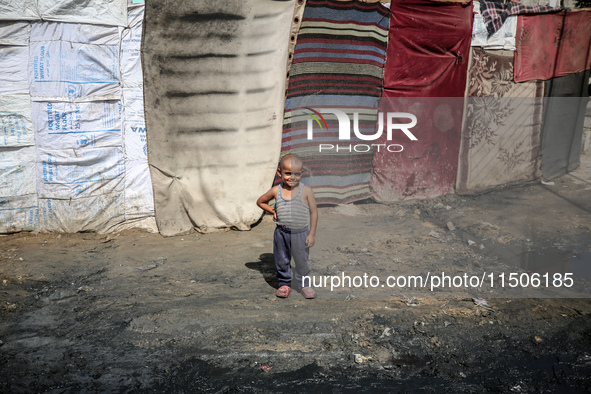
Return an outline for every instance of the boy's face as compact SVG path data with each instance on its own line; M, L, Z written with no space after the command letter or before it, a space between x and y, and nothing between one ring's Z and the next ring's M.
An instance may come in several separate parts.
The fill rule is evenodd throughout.
M281 163L280 174L283 181L284 185L291 189L298 187L301 179L302 173L302 163L296 160L286 160Z

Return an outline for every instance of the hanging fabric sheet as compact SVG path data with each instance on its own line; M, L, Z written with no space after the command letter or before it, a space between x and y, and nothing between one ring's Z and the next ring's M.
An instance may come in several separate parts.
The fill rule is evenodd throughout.
M369 184L373 154L371 146L357 147L358 143L363 141L353 135L350 140L339 140L340 122L333 113L323 111L329 108L343 112L353 122L356 112L358 129L361 134L372 133L376 126L378 100L381 93L384 61L386 53L389 18L389 10L380 3L368 3L357 1L313 0L307 2L294 51L287 94L282 143L282 153L292 152L302 156L307 170L303 182L313 188L318 203L345 203L364 199L370 196ZM323 117L326 128L318 127L312 118L318 115ZM313 136L307 131L312 130Z
M160 232L165 235L173 235L194 230L205 232L231 228L246 230L261 217L262 212L255 204L256 199L269 188L276 170L280 151L281 125L284 101L287 51L290 23L294 9L294 2L255 0L231 2L181 2L166 0L147 3L143 65L145 69L144 89L146 105L147 146L154 191L156 218Z
M388 97L462 97L464 93L471 38L473 13L471 4L422 0L396 1L391 3L391 16L387 59L384 74L384 88Z
M591 67L591 10L570 10L552 14L530 16L521 14L518 18L517 38L515 60L515 81L520 82L538 79L545 80L555 77L581 72Z
M490 36L480 10L480 2L475 1L473 10L474 14L474 21L471 45L473 47L481 47L485 49L494 49L515 50L515 42L517 23L517 16L508 16L500 29Z
M533 6L529 6L514 2L504 3L496 1L480 1L480 8L489 37L495 34L503 25L510 15L537 14L559 11L561 7L545 6L541 6L537 5Z
M546 97L544 105L544 121L542 135L542 173L545 178L550 179L574 170L579 167L582 141L582 137L586 108L589 99L588 92L589 70L551 79L546 82Z
M374 198L379 201L394 201L412 198L428 198L453 192L456 179L464 94L472 29L472 5L455 2L434 2L424 0L396 1L391 4L392 15L390 24L388 54L384 74L384 91L380 106L380 113L399 112L414 114L418 122L411 130L418 140L410 140L405 133L396 132L389 141L383 134L378 143L402 145L403 151L396 153L383 149L374 152L371 186Z
M473 48L472 53L472 60L469 72L469 84L465 118L462 130L462 142L458 172L457 191L461 192L478 191L506 184L532 180L539 176L539 161L543 98L543 82L533 82L517 83L513 82L513 52L505 51L489 51Z

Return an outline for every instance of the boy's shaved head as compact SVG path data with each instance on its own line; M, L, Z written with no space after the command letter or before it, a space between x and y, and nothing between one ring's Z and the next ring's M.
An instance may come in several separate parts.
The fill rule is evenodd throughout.
M298 154L293 154L289 153L282 157L281 161L280 162L280 167L284 169L284 163L288 161L289 160L290 161L292 166L296 165L302 167L303 165L303 161L300 156L296 155Z

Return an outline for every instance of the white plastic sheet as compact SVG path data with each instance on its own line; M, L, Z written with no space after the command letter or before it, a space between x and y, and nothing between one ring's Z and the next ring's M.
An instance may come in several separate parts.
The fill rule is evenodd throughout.
M127 0L0 0L0 20L9 20L13 21L24 20L40 20L104 25L117 26L126 26L127 22Z
M146 161L126 161L125 205L125 210L126 220L140 219L154 215L153 202L153 194L149 168ZM153 224L155 227L155 220Z
M127 22L127 0L37 0L39 10L43 20L76 23L98 24L120 26L126 26Z
M30 92L32 96L45 97L63 97L76 98L94 96L103 98L120 96L119 65L119 45L104 45L84 44L65 41L49 41L47 42L31 42L30 48L29 69Z
M0 22L0 45L10 45L27 46L29 42L31 24L27 22Z
M86 231L93 231L104 232L125 221L124 204L124 196L121 192L115 194L94 196L85 198L71 199L50 199L40 198L39 203L39 227L45 231L73 232Z
M66 41L80 43L91 43L95 45L108 45L115 46L119 45L122 28L118 27L95 25L52 22L31 23L30 42Z
M49 149L79 149L89 147L122 146L122 138L121 101L113 100L109 101L102 101L80 102L76 103L60 101L43 101L33 102L32 110L35 115L34 121L36 130L38 130L37 139L38 147Z
M28 95L22 94L20 95L10 95L0 96L0 147L30 146L35 144L32 122L30 99Z
M0 197L0 232L7 233L7 232L30 231L39 229L39 222L38 218L39 214L37 196L34 194L20 196Z
M17 196L30 194L34 194L36 190L35 185L35 177L36 160L35 147L31 147L13 148L6 148L0 149L0 196Z
M37 168L38 190L40 198L74 199L113 193L122 193L124 188L125 164L122 149L119 147L91 148L76 150L49 150L37 148L37 159L39 164Z
M38 8L46 21L22 22L0 22L0 115L0 232L31 230L72 232L83 231L107 232L136 227L156 231L152 188L146 153L146 133L143 104L143 80L140 57L144 5L131 0L127 16L127 0L102 1L40 0ZM35 20L36 1L14 2L0 0L0 12L11 7L14 20ZM88 16L95 25L80 23ZM79 23L47 22L57 20ZM119 16L119 9L126 11Z
M146 130L144 114L143 89L133 88L131 89L123 89L124 104L125 112L124 130L125 146L125 152L127 160L141 160L146 161L147 168L147 147Z
M0 20L18 21L19 20L40 20L41 16L38 10L37 4L38 0L0 0Z
M28 63L28 48L25 46L0 46L0 82L0 94L28 93L28 79L25 65Z
M141 61L142 20L143 21L145 7L142 5L130 7L129 12L129 27L123 31L121 42L121 70L123 86L127 88L133 87L136 88L142 88L143 84L143 77Z

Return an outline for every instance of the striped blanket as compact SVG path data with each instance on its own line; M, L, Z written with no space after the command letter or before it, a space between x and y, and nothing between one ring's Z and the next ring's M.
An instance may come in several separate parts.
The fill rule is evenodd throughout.
M380 3L346 2L331 0L309 0L306 5L293 55L287 94L282 141L282 154L290 152L299 154L304 160L306 171L303 182L313 188L319 203L344 203L370 198L369 184L373 154L371 142L355 151L355 145L366 143L355 136L354 123L362 134L372 134L376 126L378 101L382 88L383 67L385 60L389 20L389 10ZM350 119L351 140L339 140L339 122L336 115L326 112L329 108L344 112ZM309 140L309 130L313 135Z

